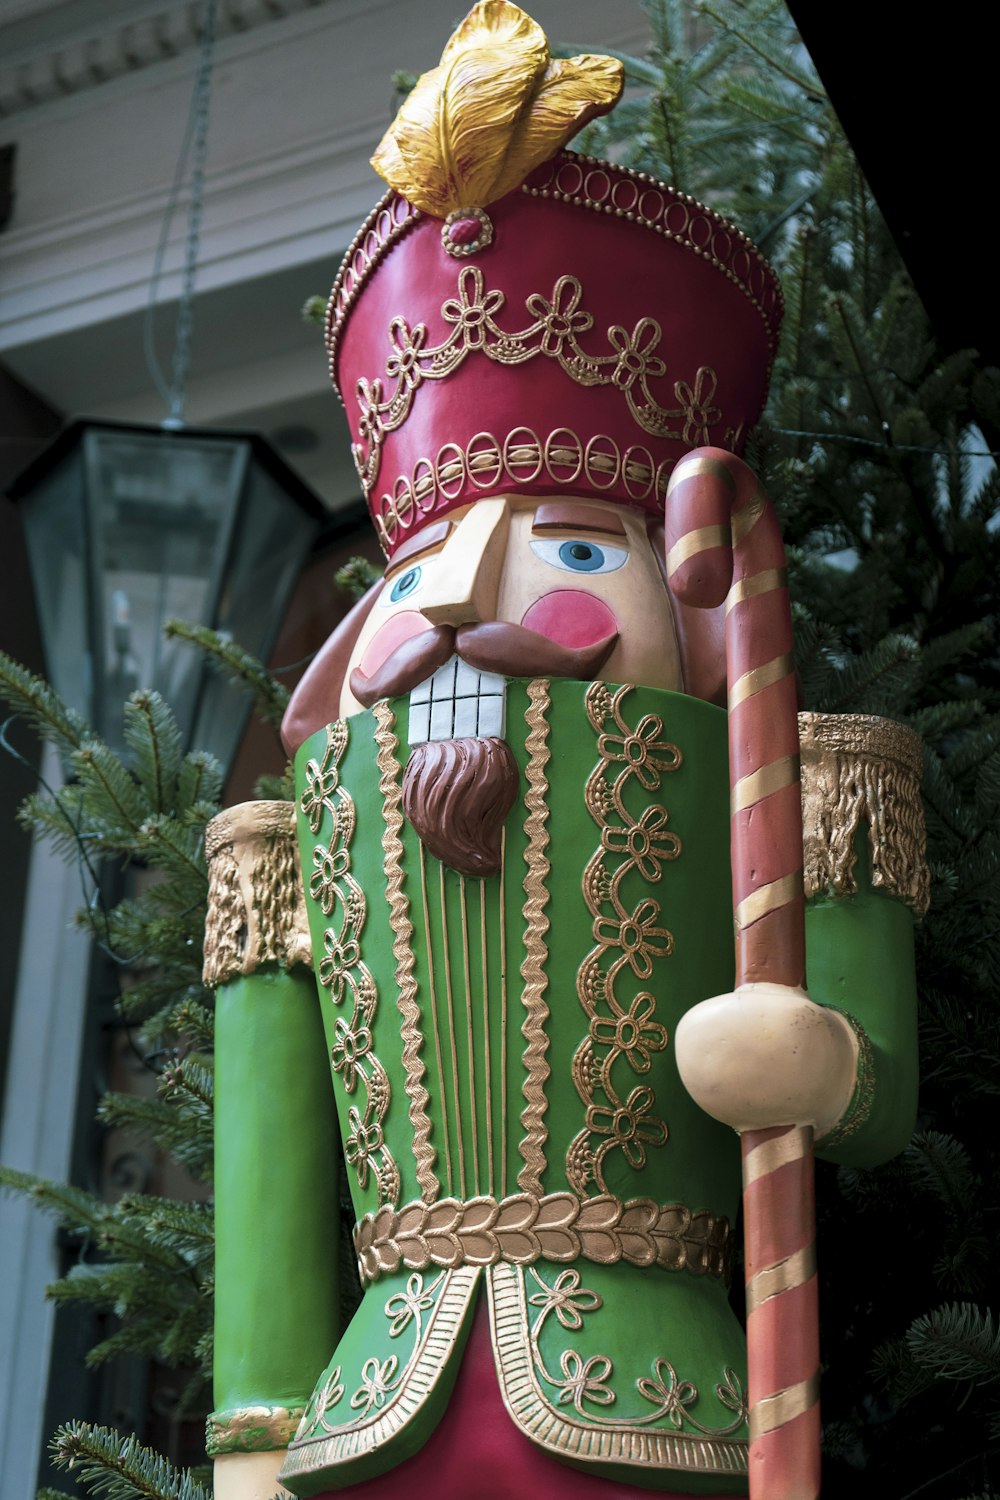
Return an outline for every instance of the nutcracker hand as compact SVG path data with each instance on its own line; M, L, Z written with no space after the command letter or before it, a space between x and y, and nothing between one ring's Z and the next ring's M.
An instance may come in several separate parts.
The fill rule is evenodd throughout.
M859 1044L850 1023L838 1011L813 1003L803 989L768 983L752 983L694 1005L684 1016L675 1031L676 1058L682 1080L694 1100L709 1114L740 1132L783 1124L813 1125L818 1137L832 1129L847 1110L855 1086Z

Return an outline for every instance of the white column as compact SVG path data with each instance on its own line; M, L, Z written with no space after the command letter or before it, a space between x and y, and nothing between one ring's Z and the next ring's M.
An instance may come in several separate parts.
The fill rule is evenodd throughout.
M0 1159L4 1165L65 1182L70 1165L91 946L87 936L72 926L73 914L84 903L79 872L36 839L31 853L0 1138ZM0 1497L5 1500L34 1495L40 1451L50 1435L42 1431L55 1309L43 1298L46 1285L58 1276L55 1221L19 1196L0 1195L0 1373ZM55 751L46 750L42 767L46 781L58 785L62 777Z

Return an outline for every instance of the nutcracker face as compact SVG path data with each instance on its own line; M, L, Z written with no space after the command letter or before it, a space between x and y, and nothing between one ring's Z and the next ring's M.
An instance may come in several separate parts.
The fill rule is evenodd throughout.
M456 706L447 725L428 707L427 739L502 733L502 700L502 677L554 676L627 682L677 691L682 684L672 612L643 514L589 497L530 498L506 495L484 500L426 526L393 556L382 590L357 640L345 675L339 711L345 716L383 697L412 692L411 709L421 701L441 701L443 694L425 686L457 670ZM470 709L462 685L470 670L479 676L478 702Z

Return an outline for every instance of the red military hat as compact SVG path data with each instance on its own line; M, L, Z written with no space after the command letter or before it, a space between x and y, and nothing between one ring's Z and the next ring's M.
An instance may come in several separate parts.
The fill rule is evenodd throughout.
M708 444L741 452L744 436L763 408L782 310L780 287L767 261L739 230L699 202L641 173L563 150L550 155L495 201L436 215L393 190L377 204L348 251L333 287L326 321L331 373L348 413L356 465L386 555L428 522L491 493L582 493L661 514L670 470L685 451ZM481 16L524 16L504 0L484 0L464 25Z

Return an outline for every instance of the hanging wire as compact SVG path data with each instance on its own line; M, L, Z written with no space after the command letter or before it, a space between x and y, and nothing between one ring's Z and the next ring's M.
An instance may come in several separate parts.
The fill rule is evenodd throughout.
M148 373L169 411L163 427L176 428L183 426L193 326L193 306L203 204L205 165L216 34L217 0L205 0L198 66L185 130L156 250L143 327L143 346ZM188 174L190 160L190 190L183 276L177 314L171 379L169 385L156 354L154 332L156 300L173 218Z
M784 436L813 439L821 443L830 442L838 442L883 450L941 455L947 450L944 443L934 446L894 443L890 443L884 438L880 440L866 438L850 433L829 431L825 432L807 431L777 426L770 429ZM986 448L963 448L959 450L961 456L1000 458L1000 451Z

